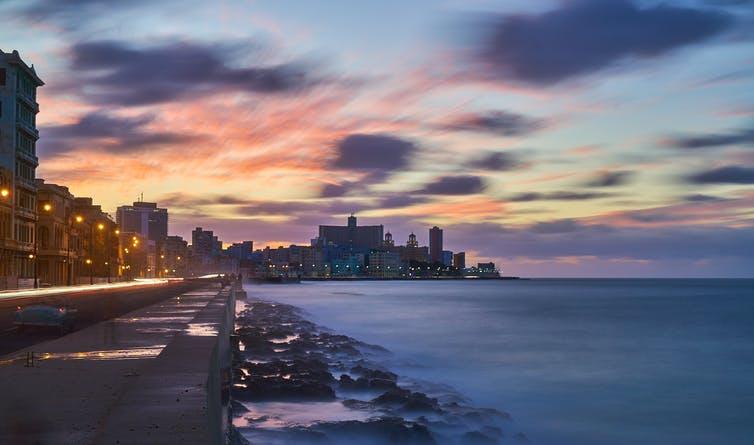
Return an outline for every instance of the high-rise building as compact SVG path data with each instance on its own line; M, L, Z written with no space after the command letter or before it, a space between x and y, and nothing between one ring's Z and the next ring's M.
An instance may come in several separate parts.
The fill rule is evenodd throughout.
M453 256L453 252L448 250L443 250L442 253L442 264L447 267L448 267L452 266Z
M159 252L163 251L168 231L168 211L164 208L158 208L156 203L139 201L129 205L118 207L116 213L116 221L123 232L130 233L137 233L146 240L145 247L148 259L146 276L159 276L164 274L165 267L162 256Z
M453 255L453 266L460 270L461 270L465 269L466 265L465 252L458 252Z
M356 217L352 215L347 219L347 226L337 226L319 225L319 237L326 243L332 243L342 247L354 249L366 249L379 248L383 243L383 225L367 226L358 226Z
M168 230L168 210L165 208L158 208L156 203L146 202L141 201L128 205L117 207L116 220L122 231L140 233L144 237L157 243L162 243L167 236Z
M437 262L441 263L443 259L443 230L434 225L429 231L429 242L430 262L434 263Z
M36 89L45 84L37 75L33 66L27 65L20 57L17 51L6 53L0 50L0 289L32 286L33 282L35 223L37 216L35 173L38 162L36 151L36 145L39 135L36 125L36 114L40 111L36 98Z
M163 274L167 276L184 276L188 268L188 243L180 236L167 236L165 242L161 255Z

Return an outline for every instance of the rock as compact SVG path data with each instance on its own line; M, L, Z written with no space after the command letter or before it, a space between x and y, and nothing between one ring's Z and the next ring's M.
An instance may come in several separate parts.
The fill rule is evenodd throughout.
M362 421L323 422L313 425L312 429L324 432L329 437L336 439L370 443L374 442L413 445L435 445L436 441L428 429L424 426L413 422L409 422L399 417L385 417Z
M496 445L499 443L498 440L488 436L478 431L471 431L473 432L468 432L462 435L461 439L461 443L468 445Z
M391 372L367 368L361 365L357 365L351 368L351 372L369 379L381 379L386 380L397 381L397 375Z
M412 392L408 390L400 388L396 388L386 392L371 401L376 405L399 406L401 410L412 412L441 412L437 399L431 398L420 392Z

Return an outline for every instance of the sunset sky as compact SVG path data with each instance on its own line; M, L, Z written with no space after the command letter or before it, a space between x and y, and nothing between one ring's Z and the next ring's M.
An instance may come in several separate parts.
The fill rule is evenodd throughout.
M170 209L170 232L189 238L193 226L214 230L225 243L251 239L259 246L310 242L319 224L340 223L353 211L362 224L383 224L401 244L412 230L426 244L431 225L444 227L446 249L466 251L469 261L493 260L508 274L532 276L752 276L754 272L754 2L738 0L656 2L634 0L510 1L188 1L1 0L0 50L17 50L47 84L39 90L39 178L69 187L76 196L91 196L108 211L143 196Z

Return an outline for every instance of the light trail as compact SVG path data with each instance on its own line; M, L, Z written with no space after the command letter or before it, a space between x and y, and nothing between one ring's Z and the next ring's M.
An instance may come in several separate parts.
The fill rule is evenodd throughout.
M10 299L39 297L43 296L60 295L88 291L99 290L118 289L142 286L147 286L164 285L177 280L159 279L140 279L134 281L118 283L108 283L89 285L66 286L45 288L41 289L30 289L7 291L0 291L0 301Z

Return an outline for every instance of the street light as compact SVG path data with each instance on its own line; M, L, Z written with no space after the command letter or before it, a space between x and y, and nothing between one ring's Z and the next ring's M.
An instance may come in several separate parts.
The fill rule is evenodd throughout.
M85 262L89 266L90 278L90 284L93 284L93 264L92 260L88 258Z
M39 214L34 223L34 254L29 256L30 259L34 259L33 270L34 268L34 281L33 288L38 288L38 255L39 221ZM42 205L42 210L45 212L50 213L52 209L52 205L48 202Z
M0 197L5 198L7 198L10 194L10 190L6 188L2 188L1 190L0 188Z

